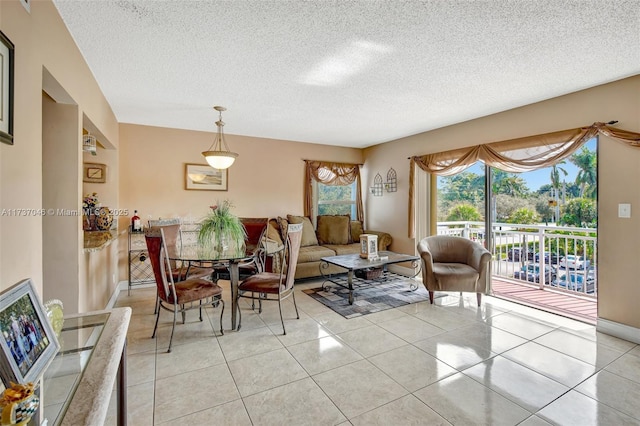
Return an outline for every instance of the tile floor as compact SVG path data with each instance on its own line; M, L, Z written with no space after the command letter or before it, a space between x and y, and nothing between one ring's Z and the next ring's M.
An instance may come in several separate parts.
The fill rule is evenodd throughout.
M276 303L265 303L262 315L253 312L245 301L241 302L243 316L242 331L230 331L229 288L224 289L227 303L224 319L225 335L219 335L219 309L207 308L205 321L198 322L197 310L187 313L187 324L177 324L172 353L167 353L172 314L162 311L157 339L151 339L155 293L153 288L140 288L120 295L116 306L130 306L133 312L128 334L128 423L135 426L173 424L208 425L401 425L405 424L456 425L623 425L640 425L640 345L596 332L593 326L487 296L479 309L475 305L475 295L452 294L436 299L435 305L424 302L347 320L304 294L301 289L319 286L318 281L295 285L300 317L297 321L290 299L283 305L288 335L283 335ZM115 409L112 405L108 424L115 424Z

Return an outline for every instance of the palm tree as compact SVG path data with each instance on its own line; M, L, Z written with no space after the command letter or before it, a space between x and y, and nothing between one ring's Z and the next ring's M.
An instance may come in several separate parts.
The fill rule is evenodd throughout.
M498 169L494 168L492 169L493 177L493 189L494 194L504 194L516 197L525 197L528 195L529 191L525 180L516 173L511 173Z
M563 160L551 166L551 176L550 174L551 181L551 185L554 190L555 200L556 203L555 208L555 221L558 222L559 216L559 191L561 182L560 181L560 172L562 172L565 177L569 174L563 167L559 167L560 164L565 164L567 163Z
M557 192L560 187L560 172L562 172L565 177L569 174L563 167L559 167L560 164L566 164L566 161L562 160L551 167L551 176L550 174L551 181L551 185Z
M583 147L581 151L572 155L569 160L576 165L580 170L576 177L576 184L580 185L580 198L582 198L586 195L591 198L595 198L597 183L597 158L595 152L591 151L586 147Z

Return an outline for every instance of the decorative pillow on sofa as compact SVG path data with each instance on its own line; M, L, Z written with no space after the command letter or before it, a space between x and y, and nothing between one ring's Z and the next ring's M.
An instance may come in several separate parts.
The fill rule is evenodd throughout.
M280 245L284 244L283 243L280 225L279 221L275 219L271 219L268 226L267 231L267 238L275 242Z
M330 244L339 245L348 244L350 240L350 215L319 215L317 218L317 233L319 244Z
M360 239L360 235L364 233L362 222L358 220L354 220L352 221L351 222L351 230L350 234L351 238L350 242L353 243L359 243Z
M286 218L281 218L283 217L278 216L277 221L279 227L280 235L281 233L281 238L283 242L287 240L288 225L289 223Z
M302 238L301 243L301 247L305 247L309 246L318 245L318 240L314 231L313 226L309 217L287 215L288 222L291 224L297 224L302 223L303 225Z

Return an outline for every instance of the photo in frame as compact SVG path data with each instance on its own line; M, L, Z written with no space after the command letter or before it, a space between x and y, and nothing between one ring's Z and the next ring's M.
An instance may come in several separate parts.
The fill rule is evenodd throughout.
M13 145L14 141L13 134L13 118L14 96L14 45L0 30L0 141L7 144Z
M25 279L4 291L0 295L0 360L0 375L5 387L9 388L10 382L24 384L30 382L36 382L59 351L60 347L53 329L49 322L43 306L39 300L33 281L29 279Z
M228 187L228 169L221 170L213 168L208 165L202 164L185 164L185 189L190 190L202 190L227 191Z

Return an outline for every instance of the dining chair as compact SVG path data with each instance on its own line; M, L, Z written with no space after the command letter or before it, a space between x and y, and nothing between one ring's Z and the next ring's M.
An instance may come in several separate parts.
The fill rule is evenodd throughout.
M155 338L161 309L173 312L173 323L169 345L167 352L171 352L172 342L178 313L182 313L182 322L185 323L187 310L198 308L200 321L202 321L202 305L210 304L214 307L222 305L220 317L220 333L224 334L222 324L224 309L224 302L222 298L222 288L215 283L202 278L190 278L179 281L174 280L174 275L171 270L172 264L169 254L172 250L168 244L165 233L166 227L150 227L145 230L145 237L149 251L149 255L156 280L157 294L159 302L159 308L156 314L156 319L152 338Z
M266 234L269 218L239 218L246 231L245 250L248 260L244 261L239 264L239 278L241 281L257 273L264 271L266 251L263 245L263 240ZM217 282L218 279L230 280L230 274L228 268L224 265L214 267L213 280Z
M174 219L148 220L149 228L160 228L164 229L167 246L173 249L177 249L182 246L182 228L179 217ZM171 261L171 273L173 281L181 281L188 278L211 278L214 271L212 267L199 266L180 264L179 266L176 261ZM159 306L159 300L157 297L154 314L157 313ZM148 246L149 255L151 256L150 249Z
M253 300L266 301L277 301L278 303L283 332L286 336L286 329L284 323L282 312L282 301L291 296L292 297L298 320L300 318L295 299L294 286L294 280L301 240L302 238L302 224L289 224L287 230L287 235L285 249L282 253L283 258L281 271L277 273L263 271L249 277L239 283L237 298L248 298ZM238 330L240 330L242 317L240 308L238 308L239 315L238 326Z

